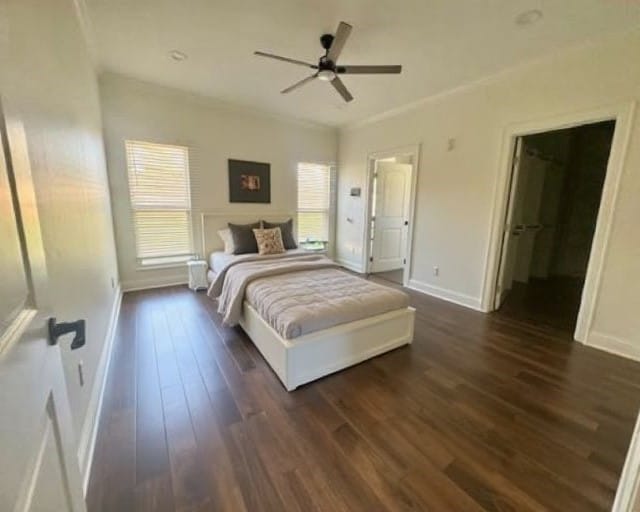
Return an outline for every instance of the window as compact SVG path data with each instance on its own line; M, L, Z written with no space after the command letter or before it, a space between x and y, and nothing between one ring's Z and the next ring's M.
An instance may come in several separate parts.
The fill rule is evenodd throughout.
M312 241L328 243L329 239L332 184L332 169L331 165L312 163L299 163L297 170L297 192L298 196L297 217L297 233L299 242Z
M156 265L176 263L188 260L192 253L191 206L189 176L188 147L168 145L137 141L126 141L126 147L129 187L134 220L137 258L142 265Z

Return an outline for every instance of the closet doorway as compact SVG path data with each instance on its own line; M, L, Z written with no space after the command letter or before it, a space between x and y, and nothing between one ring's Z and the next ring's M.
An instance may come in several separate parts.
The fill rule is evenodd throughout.
M497 279L494 307L505 315L567 332L573 335L581 305L583 291L602 195L615 128L615 121L604 121L574 127L517 137L513 159L510 194L504 230L500 263Z
M367 273L401 285L407 285L410 254L417 156L417 148L412 147L388 152L376 153L369 156L369 181L367 239Z

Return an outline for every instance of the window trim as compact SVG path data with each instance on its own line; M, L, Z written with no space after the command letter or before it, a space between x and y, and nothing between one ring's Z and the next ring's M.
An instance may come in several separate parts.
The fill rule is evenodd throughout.
M136 258L137 264L136 269L140 271L149 270L184 267L186 263L194 258L194 253L189 255L173 256L161 258ZM154 261L149 263L145 263L145 261ZM165 261L160 261L164 259Z

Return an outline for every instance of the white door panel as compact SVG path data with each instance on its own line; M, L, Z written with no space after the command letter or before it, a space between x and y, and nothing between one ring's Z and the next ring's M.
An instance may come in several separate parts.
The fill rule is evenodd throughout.
M387 260L398 259L402 257L401 242L402 244L402 235L401 230L395 229L385 229L380 234L381 236L380 251L379 255L381 260Z
M404 217L405 191L405 187L407 179L405 171L401 169L397 169L395 164L394 168L385 170L383 165L384 178L383 190L383 202L381 212L386 217Z
M400 269L404 266L408 230L409 204L412 166L408 164L398 164L390 162L376 162L376 179L373 215L373 235L370 268L370 272L379 272Z
M4 142L0 147L0 247L13 257L0 257L0 276L15 276L10 287L0 286L0 406L0 510L20 512L81 512L85 510L77 457L74 447L72 422L59 348L48 343L45 312L51 312L51 304L47 303L48 291L44 253L27 150L28 143L18 117L14 115L10 124L5 122L7 109L4 102L4 110L0 104L0 134ZM14 204L18 206L24 226L18 220ZM9 176L14 177L15 191L9 185ZM31 276L28 281L20 276Z
M64 457L65 449L60 434L61 427L56 416L56 407L54 398L51 394L49 401L42 431L37 433L37 439L41 444L37 447L34 467L28 469L27 474L31 474L33 481L33 493L28 500L29 504L27 508L30 512L43 512L51 510L73 510L72 490L67 480L66 471L62 464Z

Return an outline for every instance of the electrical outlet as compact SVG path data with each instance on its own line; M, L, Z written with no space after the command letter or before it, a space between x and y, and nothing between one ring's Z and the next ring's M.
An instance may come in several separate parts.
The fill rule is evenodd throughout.
M439 277L439 268L438 266L434 266L433 269L433 275L437 277L438 275Z
M81 387L84 386L84 377L83 366L83 362L81 359L78 364L78 372L79 382Z

